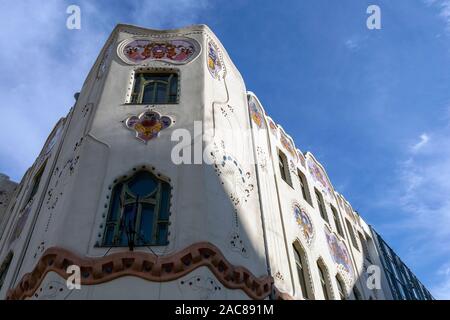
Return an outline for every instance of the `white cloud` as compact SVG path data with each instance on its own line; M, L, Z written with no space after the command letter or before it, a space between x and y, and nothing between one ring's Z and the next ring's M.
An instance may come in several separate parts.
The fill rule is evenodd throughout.
M430 139L429 135L425 133L424 133L420 135L420 141L413 145L411 149L413 152L417 152L425 146L427 145Z
M438 8L439 12L439 17L446 23L447 27L447 31L450 32L450 0L423 0L426 5L428 6L432 6Z

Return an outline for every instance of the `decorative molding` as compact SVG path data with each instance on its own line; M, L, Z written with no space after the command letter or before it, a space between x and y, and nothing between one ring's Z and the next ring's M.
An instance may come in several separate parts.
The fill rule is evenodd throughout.
M190 62L198 56L201 50L200 45L197 41L191 38L181 37L166 39L156 38L153 36L149 36L145 38L136 37L124 40L118 45L117 52L118 56L126 63L131 64L141 64L153 61L160 61L175 64L185 64Z
M149 252L127 251L115 253L102 257L81 257L69 250L57 247L53 247L46 250L31 273L25 274L15 288L10 290L7 295L8 300L24 299L32 297L43 281L47 273L54 272L65 279L70 275L65 272L69 265L80 265L82 280L81 285L94 285L104 283L125 276L135 276L149 281L164 282L175 280L202 266L208 267L219 281L226 287L230 289L242 289L251 299L264 299L270 295L273 285L273 280L272 276L255 277L247 268L231 265L218 248L209 242L198 242L176 253L164 256L158 256Z

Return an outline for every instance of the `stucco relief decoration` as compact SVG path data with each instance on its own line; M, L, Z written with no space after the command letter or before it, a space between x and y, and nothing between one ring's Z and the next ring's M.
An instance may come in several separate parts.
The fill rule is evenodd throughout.
M180 38L167 40L159 39L152 40L150 39L130 39L126 40L119 45L118 50L119 55L125 62L133 64L140 64L151 61L162 61L174 64L184 64L193 60L198 54L200 50L198 43L194 39Z
M254 98L250 97L248 102L250 114L251 118L258 128L261 129L265 128L265 125L264 114L262 110L258 105Z
M308 167L308 170L310 174L316 182L317 182L322 186L323 190L327 195L327 196L331 198L332 196L332 190L325 175L323 171L312 159L308 159L307 163Z
M223 141L219 144L215 142L211 154L216 174L220 177L223 185L225 185L227 192L232 203L235 208L233 218L233 229L229 235L231 251L239 252L243 257L248 257L248 253L246 247L240 234L239 225L237 214L237 208L242 207L248 200L254 188L251 178L252 176L250 172L245 170L237 159L226 151Z
M294 206L294 217L296 221L297 225L298 225L302 232L302 234L307 244L309 245L311 244L314 237L314 228L311 220L308 214L305 209L296 204Z
M136 138L146 143L151 140L159 136L159 134L162 130L167 128L172 125L173 121L170 117L166 116L161 116L158 112L154 111L146 111L137 116L131 116L125 120L125 124L128 129L135 131Z
M183 293L192 290L198 292L200 299L205 300L213 298L220 298L216 295L224 296L221 294L227 292L223 290L221 285L217 283L217 281L212 277L199 275L195 275L188 278L179 281L179 287L181 292ZM191 296L188 292L186 296Z
M213 40L209 40L207 46L208 46L207 57L207 61L208 69L214 79L220 79L220 73L222 69L222 62L219 54L219 50L216 44L211 41Z
M347 284L351 284L354 278L353 269L349 253L344 243L337 238L335 234L331 233L326 227L325 229L325 233L330 253L336 266L343 276Z

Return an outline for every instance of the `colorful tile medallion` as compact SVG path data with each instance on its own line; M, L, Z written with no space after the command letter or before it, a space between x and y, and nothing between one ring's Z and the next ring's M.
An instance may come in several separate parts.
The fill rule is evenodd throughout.
M158 112L154 111L146 111L137 116L132 116L126 119L125 123L126 127L130 129L135 131L136 137L146 143L150 140L154 138L158 137L160 131L170 126L174 122L171 118L167 116L161 116Z
M292 143L288 137L282 132L281 131L280 141L284 148L290 153L293 158L297 159L297 155L294 147Z
M211 74L215 79L219 79L220 75L220 71L222 70L222 64L219 55L219 51L217 46L212 41L208 41L208 52L207 61L208 69Z
M198 52L193 40L182 39L164 40L135 39L130 42L128 40L125 44L121 46L122 50L122 55L129 61L133 63L140 63L153 60L171 62L169 63L181 64L186 63L193 59Z
M310 245L313 239L314 233L312 222L305 209L297 205L294 205L294 216L296 220L297 224L301 229L304 237L307 242L308 245Z
M315 181L319 183L323 188L324 190L328 195L330 198L332 195L332 190L323 171L322 170L312 159L308 159L307 163L308 165L308 170L311 175Z
M302 166L305 168L305 159L301 151L297 149L298 158Z
M264 115L263 111L262 110L253 97L249 96L249 103L248 101L249 107L250 115L253 121L257 126L260 129L265 128Z
M269 118L268 117L269 126L272 134L277 137L278 135L278 129L275 123Z
M325 228L325 233L330 253L339 270L343 272L347 279L349 281L353 280L353 269L349 253L344 243L337 238L333 233L329 232L327 228Z

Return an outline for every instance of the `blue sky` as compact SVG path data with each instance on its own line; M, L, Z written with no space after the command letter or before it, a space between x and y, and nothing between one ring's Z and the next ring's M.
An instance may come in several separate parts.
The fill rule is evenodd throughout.
M0 171L18 181L34 160L56 121L67 113L73 102L73 94L79 90L86 75L108 35L117 23L129 23L151 28L174 28L199 23L207 24L219 37L244 78L248 89L256 93L267 111L294 138L301 151L311 151L324 165L336 189L344 195L368 222L378 230L437 298L450 298L450 13L450 0L411 0L381 1L349 0L255 1L245 0L214 1L192 0L152 1L59 1L23 1L0 4L0 25L2 45L0 52L0 92L2 99L0 106ZM366 9L370 3L381 7L382 30L366 29ZM81 30L68 30L65 26L67 16L66 9L71 3L81 6Z

